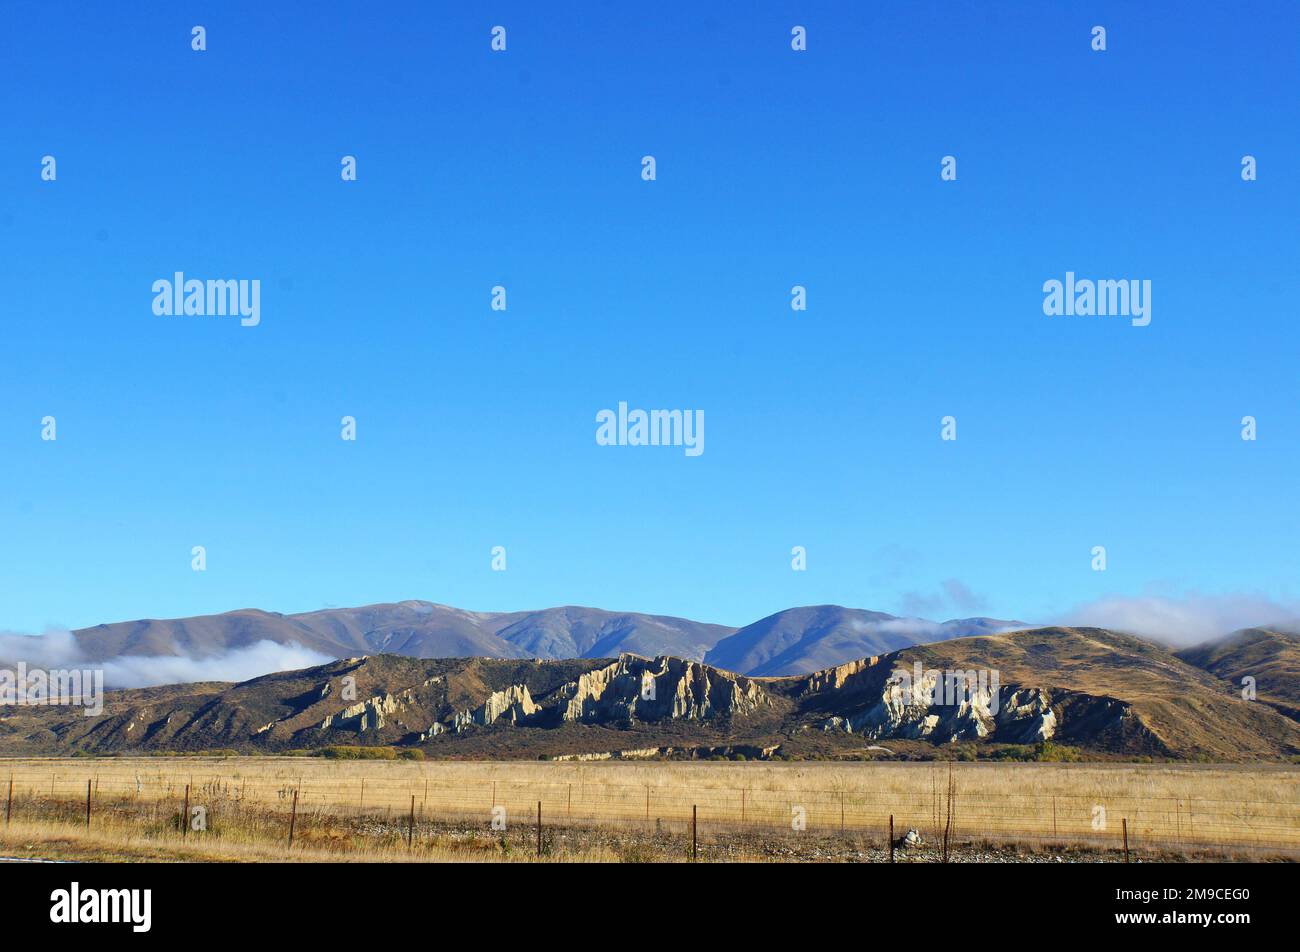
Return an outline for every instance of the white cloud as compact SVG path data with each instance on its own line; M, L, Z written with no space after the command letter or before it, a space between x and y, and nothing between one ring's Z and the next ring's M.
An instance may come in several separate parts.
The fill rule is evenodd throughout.
M335 658L297 645L287 645L265 640L215 656L200 658L169 655L122 655L103 661L90 661L85 657L72 633L65 630L51 629L38 636L0 631L0 665L8 666L23 662L30 668L103 668L106 688L140 687L201 681L242 681L273 672L306 668L330 662Z
M1109 596L1074 608L1061 619L1062 624L1105 628L1126 632L1181 647L1213 640L1243 628L1284 623L1300 617L1300 606L1277 601L1261 594L1247 593L1208 594L1189 592L1182 595Z
M12 665L21 661L33 668L51 668L64 667L85 663L72 632L62 629L49 629L41 635L30 635L13 632L0 631L0 665Z
M853 621L852 628L861 633L876 633L897 634L911 637L920 642L930 638L937 638L941 636L942 628L940 624L925 619L909 617L870 622Z
M198 659L181 656L119 656L103 663L106 685L110 687L137 687L201 681L243 681L269 673L313 667L335 660L332 656L322 654L300 646L280 644L269 640L263 640L248 646L230 651L223 655Z

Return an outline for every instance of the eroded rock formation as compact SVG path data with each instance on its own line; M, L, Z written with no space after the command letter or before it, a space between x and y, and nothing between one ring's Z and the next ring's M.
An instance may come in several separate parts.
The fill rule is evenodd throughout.
M1049 740L1055 733L1056 721L1048 691L1038 688L1000 687L995 672L923 670L918 664L913 671L894 671L884 683L876 700L854 713L829 717L820 724L822 730L858 733L869 739L923 739L938 742L985 739L994 736L1001 742L1024 743Z
M615 663L588 673L559 691L563 701L562 720L570 722L598 722L657 721L667 718L699 721L752 713L769 702L767 695L754 680L715 669L701 663L677 658L661 657L651 660L625 653Z
M487 726L502 718L510 723L519 723L538 712L540 708L534 701L526 685L512 685L507 689L491 693L483 704L472 710L465 710L456 714L452 728L458 732L472 725Z

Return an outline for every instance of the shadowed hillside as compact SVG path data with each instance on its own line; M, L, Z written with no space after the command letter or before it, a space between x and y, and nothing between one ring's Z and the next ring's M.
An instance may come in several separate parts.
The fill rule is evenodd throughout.
M720 640L703 659L712 665L757 676L774 676L812 672L862 657L882 654L914 644L990 633L1003 630L1029 627L1023 623L985 618L956 619L941 623L831 605L787 609L753 623Z
M514 613L474 612L423 601L404 602L285 615L249 609L198 617L165 620L149 619L100 625L72 633L86 660L103 661L120 656L176 655L199 659L212 658L265 641L305 647L318 653L339 658L382 653L422 658L466 657L563 659L612 657L628 652L649 656L673 655L756 676L804 673L921 642L983 634L1025 625L986 618L961 619L940 623L836 606L787 609L740 630L673 617L570 606Z
M404 602L285 615L250 609L182 619L150 619L100 625L73 633L87 660L100 661L122 655L182 655L199 658L212 657L264 641L302 646L335 657L385 653L418 657L567 658L616 655L622 651L674 654L697 658L734 629L677 618L570 606L527 612L501 613L473 612L423 601Z

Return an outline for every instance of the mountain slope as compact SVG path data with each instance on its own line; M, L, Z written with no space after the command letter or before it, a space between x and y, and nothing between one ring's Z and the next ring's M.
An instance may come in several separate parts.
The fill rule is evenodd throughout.
M878 655L918 642L983 634L1022 624L977 617L940 623L836 606L815 606L787 609L740 629L673 617L572 606L511 613L474 612L424 601L401 602L284 615L249 609L215 615L167 620L152 619L96 626L73 632L87 660L102 661L121 655L180 655L207 659L266 640L284 644L297 644L334 658L385 652L419 658L473 657L554 659L615 656L623 652L700 659L718 667L761 677L814 671L857 658Z
M622 651L701 657L708 648L735 629L677 618L572 607L509 613L472 612L424 601L403 602L284 615L249 609L208 616L166 620L151 619L102 625L73 632L87 661L101 661L121 655L182 655L200 658L212 657L266 640L284 644L297 644L336 658L382 652L417 657L565 658L615 655Z
M475 656L505 658L528 658L527 652L499 637L494 630L503 616L498 613L478 613L423 601L410 600L397 603L372 605L355 608L332 609L287 616L319 636L333 640L340 648L335 654L341 657L364 653L388 653L422 658Z
M721 639L736 630L725 626L700 623L678 618L637 613L615 613L589 608L567 606L523 614L496 630L498 636L522 650L530 657L554 658L610 657L626 652L648 655L669 654L686 658L700 658Z
M295 620L295 616L288 616L252 609L245 609L214 615L175 619L148 619L100 625L72 632L86 660L102 661L121 655L182 655L201 658L222 654L267 640L281 644L298 644L326 654L353 654L364 642L348 645Z
M1220 760L1268 758L1300 752L1300 726L1261 704L1245 701L1217 678L1188 664L1168 649L1128 635L1092 628L1043 628L914 647L899 653L904 660L920 660L929 667L997 668L1003 683L1036 685L1051 693L1062 722L1058 740L1177 758L1211 757ZM1104 709L1094 704L1070 710L1084 698L1109 700L1124 710L1104 731L1086 719Z
M880 655L917 643L991 633L1008 628L1026 628L1022 623L983 618L960 619L941 623L831 605L787 609L760 620L719 641L704 657L709 664L755 676L780 676L824 669L858 658Z
M1300 725L1264 704L1243 701L1216 676L1193 667L1169 650L1131 637L1097 629L1048 628L952 640L857 660L812 674L756 679L672 656L552 661L470 658L428 660L386 655L345 659L319 667L270 675L238 684L209 683L110 692L100 717L54 707L15 707L0 716L0 755L211 750L215 748L272 752L346 744L415 746L436 757L611 756L614 751L702 756L731 751L764 758L777 750L794 757L859 752L875 741L928 744L1030 744L1050 739L1108 756L1236 761L1285 759L1300 754ZM949 697L938 687L952 670L972 673L968 693Z
M1193 647L1177 652L1179 658L1230 683L1230 690L1241 692L1243 677L1254 677L1258 700L1271 705L1294 719L1300 720L1300 635L1266 628L1252 628L1236 632L1225 639Z

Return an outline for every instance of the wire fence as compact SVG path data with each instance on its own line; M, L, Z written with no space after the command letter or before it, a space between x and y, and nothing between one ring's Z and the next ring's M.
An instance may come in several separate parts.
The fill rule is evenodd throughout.
M517 778L493 770L478 778L462 766L449 774L433 764L417 765L396 777L353 764L331 770L314 763L299 773L281 769L274 775L220 770L220 763L104 771L66 762L60 765L30 764L12 771L7 791L0 771L0 795L6 796L6 820L47 804L85 804L88 823L96 810L134 804L178 813L198 807L216 814L241 811L300 817L372 817L396 823L437 821L491 830L513 824L535 824L538 812L547 826L669 830L718 837L732 835L849 834L886 847L891 820L897 835L914 828L933 841L945 829L952 842L1018 842L1120 849L1126 839L1131 848L1170 850L1254 850L1300 857L1300 802L1295 798L1266 799L1143 794L1113 795L976 788L959 775L950 798L942 771L919 777L910 789L879 789L847 784L773 788L745 782L745 771L737 771L738 785L697 784L687 781L631 783L623 776L580 771L552 780L536 767Z

